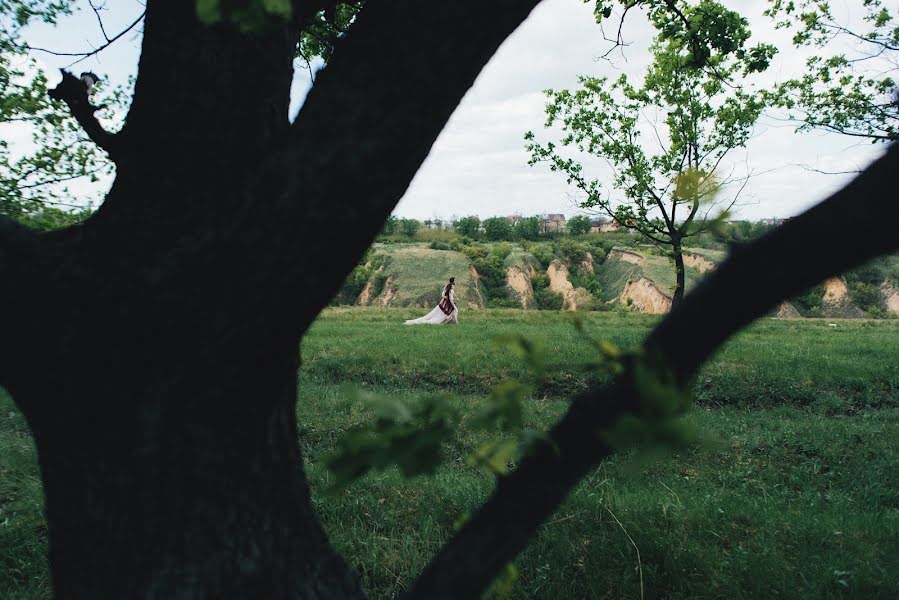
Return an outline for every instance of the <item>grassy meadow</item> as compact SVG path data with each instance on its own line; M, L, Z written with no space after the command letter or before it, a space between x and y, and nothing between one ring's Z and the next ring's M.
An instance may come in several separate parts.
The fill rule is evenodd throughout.
M714 440L654 462L640 461L630 454L608 458L583 480L516 561L519 574L511 597L542 599L619 598L893 598L899 596L899 321L763 320L729 342L700 373L695 382L696 409L687 417ZM373 473L339 492L327 491L331 480L323 464L344 430L372 421L372 415L361 389L414 402L427 395L448 393L463 416L476 412L495 383L511 378L528 379L529 373L518 358L490 341L499 334L522 334L545 345L551 377L526 403L526 426L547 429L567 408L566 398L590 383L580 366L589 360L589 347L564 313L514 310L462 311L460 327L404 327L402 320L422 314L420 309L350 309L326 310L303 341L298 407L302 445L317 509L336 546L360 572L372 598L389 598L410 582L464 514L474 510L495 485L495 477L466 464L465 457L489 436L466 428L445 448L446 462L434 475L405 479L394 469ZM40 487L33 445L24 421L7 396L0 394L0 598L49 598ZM607 312L584 315L587 330L624 348L636 348L657 317Z

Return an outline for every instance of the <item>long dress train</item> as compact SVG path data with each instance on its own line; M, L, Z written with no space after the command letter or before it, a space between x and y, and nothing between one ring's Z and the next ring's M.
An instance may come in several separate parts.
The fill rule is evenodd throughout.
M433 324L458 323L458 309L455 303L454 292L451 287L444 295L439 304L430 312L426 315L422 317L405 321L405 324ZM445 310L450 310L449 314Z

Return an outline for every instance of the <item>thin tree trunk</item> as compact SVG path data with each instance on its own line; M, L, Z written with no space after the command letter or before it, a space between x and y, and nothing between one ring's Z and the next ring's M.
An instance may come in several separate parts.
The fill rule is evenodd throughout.
M672 252L676 270L676 283L672 298L672 310L678 306L683 301L685 290L685 274L682 247L678 241L673 245Z

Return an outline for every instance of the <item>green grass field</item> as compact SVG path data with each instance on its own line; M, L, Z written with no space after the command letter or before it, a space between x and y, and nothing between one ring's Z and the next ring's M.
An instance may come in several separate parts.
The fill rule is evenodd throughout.
M619 598L895 598L899 588L899 321L763 320L729 342L702 371L695 384L696 408L688 417L714 441L651 463L624 454L604 461L576 489L516 561L519 574L512 597L542 599ZM322 463L344 431L373 419L367 403L352 387L414 402L431 393L449 393L463 416L478 410L492 386L507 378L527 378L529 374L516 357L489 342L494 336L513 333L526 335L546 346L551 378L526 404L526 425L545 430L566 410L566 397L589 383L579 366L589 360L589 348L563 313L517 310L463 311L460 327L408 327L401 324L420 309L330 309L317 321L303 343L299 411L302 445L316 505L335 544L357 568L373 598L388 598L408 584L465 513L476 509L494 486L494 477L465 464L465 457L488 436L465 428L445 449L446 463L432 476L404 479L395 470L373 473L336 494L325 491L331 480ZM25 424L9 398L0 394L0 598L49 598L40 487L33 446ZM657 318L638 314L593 313L583 316L590 332L626 348L636 348Z

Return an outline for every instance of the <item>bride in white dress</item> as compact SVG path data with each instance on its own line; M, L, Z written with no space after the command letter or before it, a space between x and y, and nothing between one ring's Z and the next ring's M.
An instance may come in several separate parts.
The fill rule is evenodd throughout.
M451 277L443 290L442 297L438 305L429 313L422 317L405 321L405 324L438 324L451 323L458 324L458 309L455 303L454 290L454 277Z

